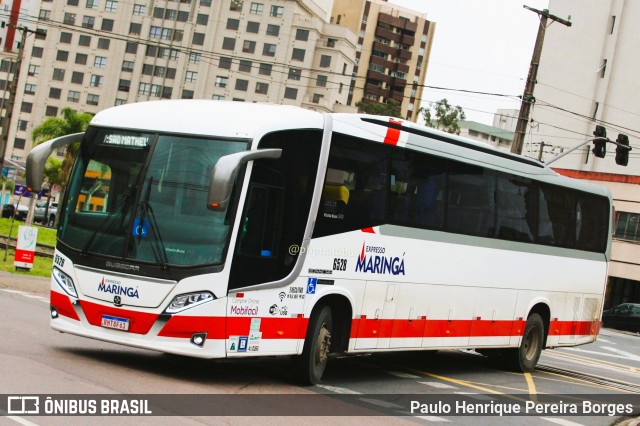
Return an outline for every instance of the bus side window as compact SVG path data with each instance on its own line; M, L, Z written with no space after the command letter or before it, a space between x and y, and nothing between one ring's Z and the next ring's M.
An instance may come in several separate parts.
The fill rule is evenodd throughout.
M533 242L534 237L535 211L533 207L535 192L531 189L531 180L501 173L499 173L496 196L497 210L496 234L497 238L525 242Z
M539 206L538 239L540 243L555 246L569 248L575 248L576 237L575 232L576 205L577 201L575 194L566 190L565 188L558 187L551 185L544 184L540 185Z
M447 231L485 237L493 237L495 210L495 174L490 170L466 164L452 162L448 177L448 186L449 190L447 204L447 212L446 227Z

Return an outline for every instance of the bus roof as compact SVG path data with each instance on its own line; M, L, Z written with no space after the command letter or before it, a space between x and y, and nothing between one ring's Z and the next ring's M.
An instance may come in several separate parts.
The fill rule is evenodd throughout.
M101 111L93 119L90 125L128 129L134 129L196 135L209 135L220 137L253 139L261 134L275 130L298 129L322 129L324 122L323 114L302 108L264 103L251 103L231 101L196 100L159 100L126 104ZM333 113L333 129L338 132L381 143L390 143L388 135L392 135L391 142L395 145L487 166L493 168L507 170L544 181L610 197L608 190L602 186L561 176L544 164L532 159L498 150L488 144L450 134L398 118L360 114Z

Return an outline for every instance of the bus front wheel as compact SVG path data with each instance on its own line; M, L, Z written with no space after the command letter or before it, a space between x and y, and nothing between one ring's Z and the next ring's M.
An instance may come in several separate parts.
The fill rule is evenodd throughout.
M314 385L319 383L326 367L328 356L330 352L332 325L332 312L330 306L324 306L313 314L309 322L306 337L302 354L294 359L294 370L297 379L301 384L308 385Z
M504 350L504 355L509 367L516 371L529 372L533 370L537 364L543 348L544 340L544 324L540 314L534 313L528 317L522 339L519 348Z

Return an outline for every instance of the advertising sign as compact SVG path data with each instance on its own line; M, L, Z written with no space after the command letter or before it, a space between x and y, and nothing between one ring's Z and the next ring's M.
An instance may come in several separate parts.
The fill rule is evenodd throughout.
M32 269L35 256L36 243L38 230L36 227L23 226L19 226L17 238L17 242L14 259L14 265L15 267Z

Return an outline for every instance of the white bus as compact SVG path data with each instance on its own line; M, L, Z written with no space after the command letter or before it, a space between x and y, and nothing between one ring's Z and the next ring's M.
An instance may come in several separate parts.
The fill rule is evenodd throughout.
M394 118L353 114L324 114L294 107L221 101L184 100L135 103L111 108L97 114L84 134L66 136L38 146L28 155L28 185L39 189L44 161L57 146L82 141L61 205L51 289L51 327L62 332L162 352L205 358L293 355L294 374L304 383L315 384L321 379L329 354L453 348L471 348L501 357L508 366L524 372L534 369L542 349L594 342L599 330L611 240L611 196L605 188L562 177L543 164L478 143Z

